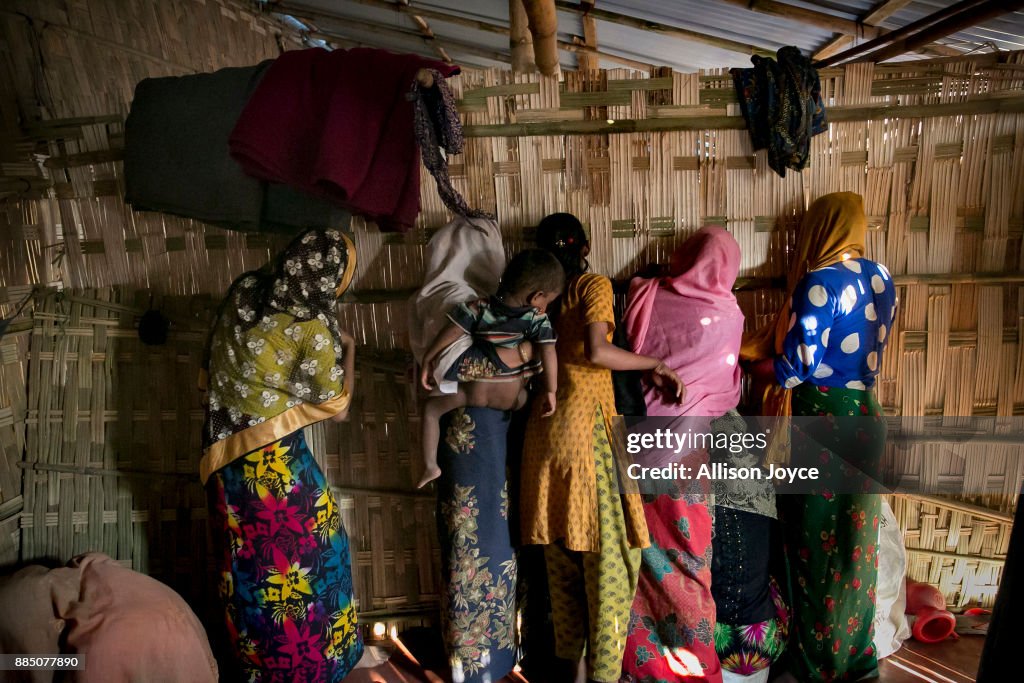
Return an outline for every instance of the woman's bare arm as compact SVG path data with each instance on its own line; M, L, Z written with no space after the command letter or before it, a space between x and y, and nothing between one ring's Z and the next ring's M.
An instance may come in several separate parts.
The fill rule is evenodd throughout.
M438 355L454 342L467 333L460 327L453 323L449 323L438 335L425 354L422 362L421 375L420 380L425 389L429 391L433 389L431 382L432 366Z
M589 323L585 340L585 351L587 359L595 365L617 371L651 371L654 383L681 402L685 388L677 374L659 359L634 353L621 349L608 341L607 336L611 330L609 323L605 322Z

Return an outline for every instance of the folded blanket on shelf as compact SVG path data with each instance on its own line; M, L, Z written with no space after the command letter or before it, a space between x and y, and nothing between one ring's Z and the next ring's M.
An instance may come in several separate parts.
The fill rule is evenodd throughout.
M289 187L262 182L247 175L229 153L228 137L250 95L272 62L268 61L252 67L222 69L213 73L142 80L138 85L125 126L125 150L124 167L127 201L134 209L164 212L228 228L247 231L295 233L312 227L345 227L349 219L348 213L321 199L311 197Z
M330 51L317 48L285 53L271 66L241 114L230 138L231 152L247 173L265 180L287 184L336 203L376 222L382 230L405 231L412 227L419 210L419 151L414 123L415 80L419 69L429 69L445 78L457 73L459 67L415 56L364 48Z

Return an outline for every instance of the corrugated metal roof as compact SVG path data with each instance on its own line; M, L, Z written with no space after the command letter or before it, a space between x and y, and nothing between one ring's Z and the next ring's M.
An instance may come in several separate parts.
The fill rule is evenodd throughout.
M794 45L811 55L835 37L831 30L784 17L758 12L720 0L601 0L596 6L603 10L681 28L773 51L785 45ZM598 19L596 23L599 49L604 53L684 71L717 67L748 66L750 52L733 50ZM320 17L313 22L320 30L357 43L433 56L438 55L430 41L424 40L412 18L404 12L347 0L295 0L301 4L337 18ZM438 42L456 62L479 66L501 66L500 56L508 53L508 36L429 18L428 23ZM1014 12L951 35L939 42L960 52L1024 49L1024 12ZM475 0L471 4L458 0L411 1L413 6L508 27L508 0ZM880 4L880 0L853 0L809 2L786 0L786 3L852 21L865 16ZM882 21L881 27L892 31L953 4L956 0L915 0ZM577 12L558 11L560 39L570 41L583 33L581 16ZM575 68L576 55L563 51L559 54L564 68ZM620 67L621 63L601 58L600 65L607 68ZM379 29L353 24L351 20L376 25Z

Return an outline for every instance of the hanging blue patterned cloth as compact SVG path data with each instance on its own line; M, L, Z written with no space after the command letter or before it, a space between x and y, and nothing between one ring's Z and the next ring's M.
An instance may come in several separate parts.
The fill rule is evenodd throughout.
M768 57L752 56L753 68L731 70L742 113L746 121L755 150L767 149L769 166L781 176L785 178L787 168L800 171L809 164L810 138L827 130L828 126L825 110L822 102L819 76L810 59L804 56L797 47L782 47L777 53L777 61Z

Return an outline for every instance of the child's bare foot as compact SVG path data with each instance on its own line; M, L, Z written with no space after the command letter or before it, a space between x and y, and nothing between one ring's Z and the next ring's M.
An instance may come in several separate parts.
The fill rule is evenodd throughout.
M441 471L437 464L426 468L420 480L417 485L417 488L422 488L430 482L440 477Z

